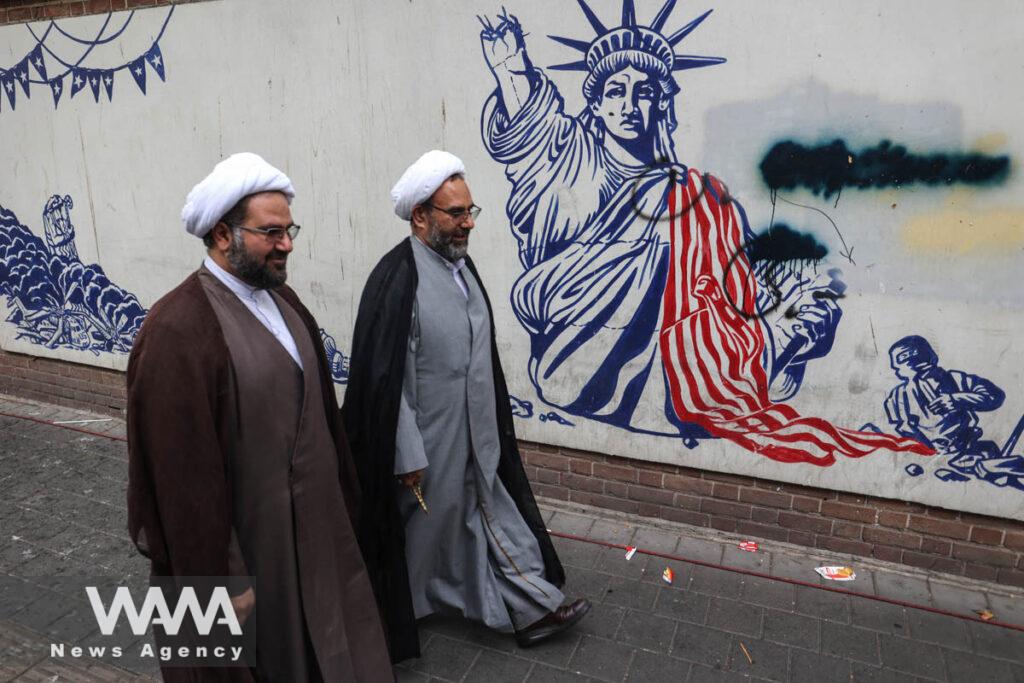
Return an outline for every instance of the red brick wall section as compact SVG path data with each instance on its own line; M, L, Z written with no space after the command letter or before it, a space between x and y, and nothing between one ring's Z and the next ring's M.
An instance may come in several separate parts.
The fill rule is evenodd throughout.
M104 13L114 11L204 1L208 0L33 0L0 0L0 25Z
M97 368L89 366L0 351L0 392L39 401L113 415L123 416L125 407L125 377L123 372Z
M882 499L681 467L643 462L521 441L524 464L537 496L716 529L752 538L783 541L817 549L864 556L942 572L1024 587L1024 523L928 507L920 504ZM0 351L0 393L122 416L125 405L124 373Z

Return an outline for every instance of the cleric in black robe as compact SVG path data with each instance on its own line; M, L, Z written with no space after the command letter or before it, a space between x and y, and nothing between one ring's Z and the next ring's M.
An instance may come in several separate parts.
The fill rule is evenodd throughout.
M385 255L371 274L362 294L353 341L350 380L343 413L366 504L359 538L385 622L392 658L396 661L420 655L415 619L432 613L460 614L502 631L515 631L519 645L528 646L572 625L590 609L585 599L562 605L564 573L531 492L517 448L508 394L495 345L492 311L475 265L464 253L476 213L459 159L445 152L428 152L409 169L392 192L398 216L410 221L413 234ZM426 504L436 506L427 517L408 488L422 478Z

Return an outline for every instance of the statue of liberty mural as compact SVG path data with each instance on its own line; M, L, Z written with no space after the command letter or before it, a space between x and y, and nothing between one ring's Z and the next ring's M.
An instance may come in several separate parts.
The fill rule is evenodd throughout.
M837 428L824 419L802 416L784 402L798 391L809 361L829 353L840 317L838 272L808 276L775 260L753 261L743 249L755 240L743 210L719 180L680 163L674 151L676 72L724 63L722 58L675 54L675 48L709 16L710 10L671 34L664 31L676 2L668 0L648 26L638 24L632 0L623 0L621 25L608 29L583 0L577 0L597 37L588 41L551 36L584 55L581 60L550 68L584 72L585 109L576 116L567 114L556 85L529 58L520 21L506 13L482 21L481 48L498 86L484 106L481 129L487 151L504 167L512 188L506 210L524 268L512 291L512 307L531 338L530 376L541 400L566 412L639 432L690 438L722 437L778 461L831 465L837 454L856 458L882 448L928 454L931 450L913 439Z

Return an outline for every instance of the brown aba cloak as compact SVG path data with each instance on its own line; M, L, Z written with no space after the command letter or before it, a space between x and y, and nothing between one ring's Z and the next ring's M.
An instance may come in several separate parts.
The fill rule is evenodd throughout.
M240 425L237 376L221 325L200 280L201 269L154 305L136 340L128 367L129 531L139 550L151 560L154 576L227 576L233 573L229 556L235 502L232 498L231 454ZM303 608L297 616L267 614L266 607L273 601L256 599L256 612L261 620L280 623L282 629L308 629L308 637L322 663L325 649L336 655L340 647L351 660L350 672L355 680L393 680L375 602L353 533L359 492L316 322L288 286L275 291L283 315L292 321L293 336L307 334L316 352L315 363L305 363L307 373L318 373L321 402L315 413L326 416L342 495L348 514L320 514L307 502L295 506L296 525L292 546L281 551L299 554L297 583L313 590L303 590ZM249 668L164 668L164 680L252 681ZM338 565L340 556L348 575L331 590L318 567ZM324 605L341 605L341 609L323 609ZM328 663L326 673L339 670ZM286 637L306 638L293 632ZM291 495L300 496L294 484Z

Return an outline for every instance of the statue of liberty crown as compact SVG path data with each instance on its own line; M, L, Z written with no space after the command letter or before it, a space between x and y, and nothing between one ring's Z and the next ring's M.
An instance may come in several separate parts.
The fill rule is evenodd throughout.
M610 29L606 27L584 0L577 0L585 16L598 36L591 42L552 35L548 38L575 49L584 54L584 59L568 63L550 66L555 70L588 72L592 74L605 59L619 52L640 52L651 56L664 65L668 73L725 63L725 58L719 57L675 54L675 46L696 29L714 10L709 10L696 18L674 33L666 37L663 33L664 26L675 7L677 0L667 0L648 26L642 26L637 24L634 0L623 0L621 26Z

